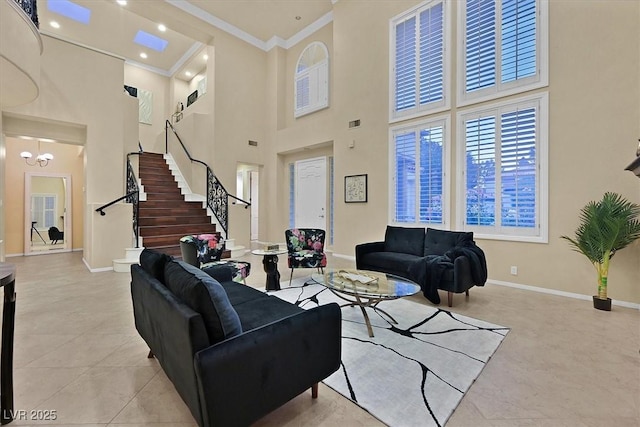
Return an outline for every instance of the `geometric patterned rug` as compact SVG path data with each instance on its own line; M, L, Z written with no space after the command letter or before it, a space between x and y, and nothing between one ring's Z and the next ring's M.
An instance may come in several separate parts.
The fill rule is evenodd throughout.
M392 324L372 310L367 310L375 337L369 337L361 310L356 307L342 307L342 363L340 369L322 382L355 403L389 426L443 426L507 334L510 329L437 308L423 305L404 299L381 302L381 308L390 314L399 324ZM310 281L303 287L303 278L293 280L293 287L283 280L281 290L268 293L307 309L330 302L345 303L325 287Z

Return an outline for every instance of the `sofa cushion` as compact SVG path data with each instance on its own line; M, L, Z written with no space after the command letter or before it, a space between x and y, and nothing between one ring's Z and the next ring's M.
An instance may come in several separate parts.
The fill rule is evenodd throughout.
M431 228L427 228L426 236L424 242L424 256L433 255L443 255L452 248L458 246L462 246L473 241L473 232L461 232L441 230Z
M181 261L174 260L165 265L165 284L170 291L192 309L202 316L211 343L213 344L242 333L241 323L237 313L231 304L223 287L213 278L199 269Z
M273 296L266 296L266 299L261 298L255 299L239 304L235 306L242 324L243 330L248 331L268 324L298 313L305 311L302 308Z
M264 299L269 298L267 294L261 291L234 281L229 281L220 283L226 292L231 304L234 308L238 305L248 301L259 299Z
M403 227L387 226L385 236L384 251L389 252L404 253L418 256L422 256L423 252L425 233L423 228L415 228Z
M381 271L388 272L392 274L401 274L405 275L409 266L415 261L422 258L419 256L403 253L391 252L373 252L363 256L362 263L365 268L371 268L375 265L375 271Z
M171 256L152 249L144 249L141 253L139 259L140 264L145 271L152 276L164 284L164 273L165 265L173 259Z

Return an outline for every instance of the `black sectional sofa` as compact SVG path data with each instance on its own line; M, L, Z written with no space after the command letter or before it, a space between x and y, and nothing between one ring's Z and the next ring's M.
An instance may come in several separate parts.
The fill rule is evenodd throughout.
M356 265L357 269L377 271L392 274L412 280L420 285L425 297L436 304L440 303L438 289L447 291L449 308L453 303L453 294L465 292L467 296L470 288L474 286L483 286L487 279L487 268L484 253L474 242L472 232L462 232L439 230L431 228L419 228L387 226L384 241L359 244L355 247L356 257Z
M216 268L211 272L215 278L204 271L160 253L145 248L140 257L140 265L131 265L131 289L136 328L150 348L149 358L155 356L200 426L247 426L307 389L312 388L312 396L317 398L317 384L339 368L341 357L341 313L337 303L306 310L252 288L231 280L233 270Z

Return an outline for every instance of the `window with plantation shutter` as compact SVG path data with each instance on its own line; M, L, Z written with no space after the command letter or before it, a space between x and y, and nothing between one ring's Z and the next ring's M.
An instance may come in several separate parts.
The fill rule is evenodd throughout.
M425 111L431 111L446 107L446 72L447 64L445 42L446 22L447 14L444 0L427 2L391 21L391 58L393 59L391 75L392 100L391 111L391 119L415 115Z
M463 219L463 229L477 232L481 236L514 236L524 240L537 241L546 241L546 181L546 160L547 94L541 94L517 101L460 113L458 117L461 151L464 156L464 166L462 183L464 188L459 198L459 217Z
M394 183L393 200L392 204L393 208L392 218L395 223L434 224L444 224L444 203L446 195L444 178L446 119L439 119L393 130L392 169L394 173L393 179Z
M325 45L320 42L313 42L303 51L297 63L296 70L294 92L294 115L296 118L319 110L325 108L329 105L328 80L328 51Z
M464 48L460 50L460 90L458 104L462 105L512 94L547 85L546 49L546 36L548 0L467 0L461 5L460 22Z

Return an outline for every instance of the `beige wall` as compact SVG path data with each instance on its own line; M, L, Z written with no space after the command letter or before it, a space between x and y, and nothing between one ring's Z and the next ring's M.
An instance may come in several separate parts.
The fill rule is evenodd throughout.
M25 229L30 227L30 223L25 218L25 173L36 173L67 174L71 175L72 249L83 249L84 209L83 193L84 181L84 172L83 167L84 147L75 145L54 143L42 144L42 152L50 152L55 157L44 169L37 166L30 166L18 155L23 151L37 152L37 142L11 137L6 137L6 151L8 160L2 186L6 196L4 207L6 235L5 255L24 254L24 243ZM32 181L32 193L39 192L34 182ZM57 224L58 228L62 230L65 228ZM60 210L65 206L59 206Z
M596 291L594 270L582 256L571 251L559 235L572 233L578 222L578 211L589 200L599 199L605 191L616 191L635 202L640 202L640 184L634 175L623 170L631 160L640 130L640 3L627 1L598 1L580 2L550 1L550 87L535 92L548 91L550 100L549 163L549 243L541 244L486 240L477 241L487 254L490 279L587 295ZM324 28L286 52L285 107L285 125L276 131L277 148L283 151L311 145L323 140L332 140L335 159L335 253L353 256L356 243L382 239L388 222L389 172L388 148L389 144L389 19L419 3L415 1L378 2L363 13L363 1L340 1L335 4L333 26ZM330 50L331 87L330 108L297 120L292 118L292 82L293 68L302 49L315 38L325 42ZM618 254L612 262L609 293L613 299L640 303L640 241ZM344 204L342 182L344 175L368 173L369 183L369 201L365 204ZM283 181L285 174L280 170L273 179L278 182L279 215L283 217L288 211L287 183ZM451 169L456 172L455 127L453 125ZM269 220L274 236L281 232L283 219ZM361 119L361 128L349 130L347 121ZM518 266L518 276L510 275L510 266ZM282 63L273 52L272 65ZM457 110L454 106L450 113L453 124ZM449 209L455 213L455 197ZM278 74L273 72L272 81L278 81ZM452 182L453 192L456 185L454 176Z
M96 241L89 225L93 223L99 228L109 229L114 222L101 217L102 221L88 221L94 216L100 216L92 209L93 205L107 203L123 195L125 190L124 179L124 110L123 105L124 63L120 59L71 44L43 35L44 52L41 58L41 68L40 95L33 103L5 110L10 113L23 116L64 122L86 127L86 137L84 163L84 231L78 234L83 236L83 257L90 268L105 268L110 266L114 258L123 257L124 248L131 246L130 231L125 235L120 235L118 230L114 230L109 240Z

